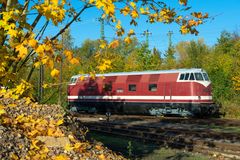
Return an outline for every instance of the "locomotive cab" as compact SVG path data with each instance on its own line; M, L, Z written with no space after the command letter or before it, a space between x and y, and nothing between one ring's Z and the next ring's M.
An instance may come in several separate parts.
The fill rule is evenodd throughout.
M211 82L209 78L207 73L204 70L200 69L192 72L188 72L180 73L179 75L178 82L184 82L189 84L190 92L191 90L190 94L192 98L191 105L191 109L193 113L198 114L206 115L208 114L212 114L216 109L217 108L213 102L212 95L212 91Z

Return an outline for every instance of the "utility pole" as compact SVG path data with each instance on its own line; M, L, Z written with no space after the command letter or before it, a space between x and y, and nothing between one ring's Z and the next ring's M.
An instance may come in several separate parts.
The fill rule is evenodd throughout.
M175 68L176 63L174 55L174 51L175 53L174 48L172 42L172 37L173 33L174 32L170 31L167 33L169 44L166 54L166 63L168 68Z
M104 27L104 19L100 17L99 20L101 26L100 29L100 36L101 40L105 40Z
M39 102L41 102L43 97L43 92L44 92L43 88L44 74L44 67L41 63L39 71L39 76L38 91L38 98Z
M169 41L169 46L168 47L169 49L172 48L172 38L173 32L171 31L170 30L167 34Z
M148 48L149 46L149 35L153 34L147 30L143 32L142 35L146 36L146 38L145 42Z

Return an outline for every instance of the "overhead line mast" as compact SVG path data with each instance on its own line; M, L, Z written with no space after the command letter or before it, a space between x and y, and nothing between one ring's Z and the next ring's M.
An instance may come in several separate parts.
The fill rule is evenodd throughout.
M172 38L173 32L171 31L170 30L167 34L169 41L169 48L172 48Z
M101 40L105 40L104 26L104 19L100 17L99 19L100 25L100 36Z
M146 36L146 41L145 42L148 48L149 46L149 35L153 34L147 30L143 32L142 35Z

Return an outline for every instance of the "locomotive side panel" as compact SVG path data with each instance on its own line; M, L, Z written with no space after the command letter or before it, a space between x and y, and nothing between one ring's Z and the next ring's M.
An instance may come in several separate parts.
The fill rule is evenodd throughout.
M116 113L139 114L171 114L190 115L199 112L209 110L209 105L213 104L211 97L211 85L209 80L203 79L204 73L199 70L184 70L184 72L172 71L167 72L163 71L162 73L157 71L156 72L132 73L109 74L103 78L99 76L94 80L87 78L83 81L70 84L68 88L68 100L80 108L87 106L88 109L93 108L102 113L109 111ZM202 75L202 80L197 78Z

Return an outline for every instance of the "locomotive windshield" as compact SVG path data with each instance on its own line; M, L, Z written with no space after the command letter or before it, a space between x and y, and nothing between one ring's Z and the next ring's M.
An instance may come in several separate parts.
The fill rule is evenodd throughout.
M70 79L70 84L72 84L76 83L77 80L78 79L74 77Z
M200 73L195 73L195 79L201 81L203 81L204 80L202 74Z
M179 77L179 80L190 80L205 81L209 81L209 79L207 73L201 72L197 72L193 73L181 73Z

